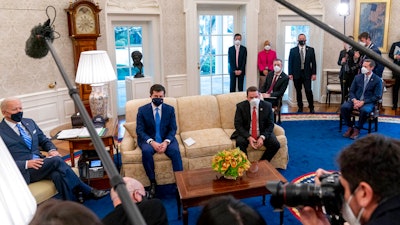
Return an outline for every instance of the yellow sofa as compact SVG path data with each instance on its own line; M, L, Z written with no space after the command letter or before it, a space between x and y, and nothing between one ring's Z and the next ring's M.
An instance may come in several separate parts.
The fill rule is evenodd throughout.
M234 117L236 109L236 104L246 99L246 92L239 92L228 94L200 96L190 96L175 98L165 97L164 102L171 105L175 108L177 126L178 126L176 137L178 141L182 159L184 170L188 170L211 167L211 158L219 151L226 149L230 149L235 147L235 141L229 138L234 131ZM126 105L126 122L124 125L126 131L120 146L122 163L121 174L125 176L133 177L141 182L146 186L150 184L143 167L141 149L137 146L136 123L136 118L139 107L150 102L150 98L146 99L136 99L128 101ZM170 159L164 154L154 154L156 178L158 184L167 184L176 182L174 176ZM286 136L283 128L276 124L273 131L280 143L281 147L270 163L277 168L286 169L289 157ZM265 149L255 150L248 148L248 156L251 161L259 160ZM190 137L195 140L195 144L188 146L182 141Z

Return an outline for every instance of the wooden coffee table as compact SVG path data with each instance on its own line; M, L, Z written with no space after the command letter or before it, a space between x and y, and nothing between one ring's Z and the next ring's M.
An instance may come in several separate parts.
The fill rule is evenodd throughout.
M246 172L246 175L236 180L229 180L221 177L219 173L214 171L210 168L192 170L175 172L176 183L179 192L180 202L178 202L178 213L180 217L181 203L183 208L183 224L188 225L188 208L191 207L198 206L205 201L213 197L223 195L231 195L239 199L265 195L270 193L266 188L267 181L279 180L283 182L288 182L268 161L263 160L258 162L258 171L254 173ZM283 212L281 212L280 219L281 219L280 223L283 224ZM264 203L265 205L265 198L263 198Z

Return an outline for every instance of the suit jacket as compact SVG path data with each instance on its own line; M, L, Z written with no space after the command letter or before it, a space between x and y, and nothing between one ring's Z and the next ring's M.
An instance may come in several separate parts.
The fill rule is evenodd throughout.
M237 104L234 122L235 130L231 137L232 139L236 139L239 135L247 139L251 135L250 132L251 117L250 110L250 104L248 99ZM259 121L258 119L259 125L260 135L265 135L263 136L268 137L272 134L274 126L274 115L273 115L271 103L261 100L260 101L258 109Z
M283 72L282 71L278 78L275 85L272 90L271 97L282 97L284 94L286 90L288 85L289 79L288 75L287 75ZM261 93L265 93L269 90L271 86L273 81L274 73L272 70L268 75L267 74L266 81L260 90Z
M145 200L137 204L138 208L142 215L147 225L168 225L168 222L166 210L161 200L157 199L148 199L150 200ZM120 204L111 212L102 219L103 225L131 225L128 217L123 208L122 204Z
M230 73L234 73L235 70L240 70L242 71L242 75L245 75L247 55L247 50L245 46L240 45L238 63L238 68L236 65L236 51L235 44L228 49L228 57L229 63Z
M288 73L289 75L293 75L293 79L298 79L300 78L301 68L301 63L300 50L298 45L290 50L288 66ZM306 46L305 49L306 50L305 57L304 70L305 78L307 79L311 79L311 75L316 74L316 62L314 48L310 47L311 46Z
M37 125L32 119L23 118L21 122L30 134L32 138L32 149L29 149L26 145L22 137L17 134L13 129L9 127L4 118L0 124L0 135L8 148L17 165L23 176L25 180L29 185L30 181L30 175L25 167L26 161L32 159L33 154L41 156L40 150L48 151L56 148L56 146L51 142Z
M380 63L374 60L376 64L376 65L373 70L373 73L380 77L382 77L383 72L384 68L384 66ZM381 52L377 46L375 46L372 42L368 48L375 52L376 53L380 55L381 55ZM369 59L370 58L366 55L363 55L362 58L363 59L359 62L361 63L360 68L362 67L362 64L365 59Z
M366 87L366 89L364 93L364 104L374 103L381 99L382 95L382 81L380 77L373 73ZM354 80L350 88L349 96L349 100L355 99L360 100L360 98L363 92L364 86L364 81L365 75L363 74L358 74L354 79Z
M152 103L142 106L138 109L137 120L136 119L137 126L136 130L138 137L138 142L139 146L145 143L149 138L155 139L156 132L155 127L155 121L152 107ZM171 142L175 140L175 136L177 128L175 116L175 112L173 107L167 104L163 103L161 109L161 115L160 132L162 140L169 139Z
M391 58L395 64L396 64L400 66L400 59L394 59L394 55L400 54L398 52L394 52L397 45L398 48L400 48L400 42L396 42L394 43L393 43L390 49L389 54L389 58Z

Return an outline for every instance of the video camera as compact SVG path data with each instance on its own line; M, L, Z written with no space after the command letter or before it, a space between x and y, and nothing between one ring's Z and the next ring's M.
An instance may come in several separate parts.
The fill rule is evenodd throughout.
M266 187L272 194L270 202L275 210L283 210L283 206L294 207L300 207L307 206L316 207L314 206L324 207L326 214L332 216L332 218L337 218L341 217L341 212L344 196L344 189L339 180L340 175L336 173L328 174L320 176L321 184L319 185L306 183L302 184L288 183L283 183L280 181L273 181L267 182Z

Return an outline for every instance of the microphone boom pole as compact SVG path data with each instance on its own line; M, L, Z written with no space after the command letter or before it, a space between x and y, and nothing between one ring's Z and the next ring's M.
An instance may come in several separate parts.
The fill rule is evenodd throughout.
M98 135L90 118L81 100L77 90L72 84L69 79L53 46L50 38L44 36L47 46L51 53L63 78L68 89L70 97L72 98L79 111L88 130L94 144L97 153L104 165L106 171L110 178L110 183L114 188L117 192L119 197L121 200L126 213L132 224L137 225L147 225L143 218L137 206L133 202L126 188L125 183L122 178L119 174L108 153L106 152L104 144Z

